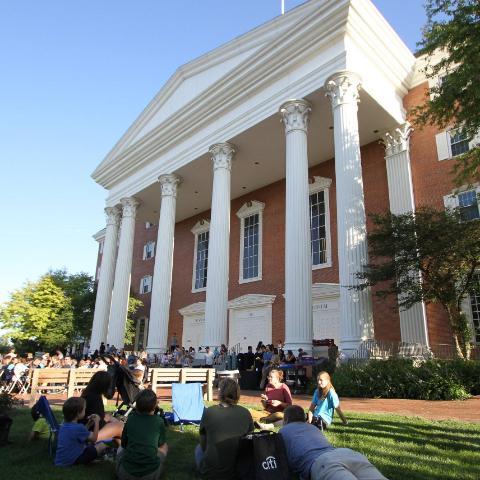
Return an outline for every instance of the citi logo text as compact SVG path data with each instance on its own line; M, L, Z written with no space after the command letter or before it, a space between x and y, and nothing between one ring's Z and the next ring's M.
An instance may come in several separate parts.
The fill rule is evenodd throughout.
M270 456L266 458L264 462L262 462L262 466L264 470L272 470L277 469L276 457Z

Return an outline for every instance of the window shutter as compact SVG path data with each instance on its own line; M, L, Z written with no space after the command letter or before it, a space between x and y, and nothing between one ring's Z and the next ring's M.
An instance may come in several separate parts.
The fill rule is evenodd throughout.
M450 158L449 140L449 136L448 133L444 131L436 135L436 141L438 160L441 161Z
M444 205L446 209L454 209L458 207L458 200L457 196L453 195L447 195L443 197L444 203Z
M143 277L140 282L140 290L139 288L140 293L143 293L143 289L144 279Z
M469 143L469 148L471 149L477 147L477 146L480 147L480 132L477 132L477 133L472 139Z
M147 245L144 245L143 250L143 259L144 261L147 257Z

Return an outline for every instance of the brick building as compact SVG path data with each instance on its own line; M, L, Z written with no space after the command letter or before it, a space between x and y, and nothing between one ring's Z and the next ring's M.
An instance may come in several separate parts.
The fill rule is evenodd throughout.
M454 195L451 172L453 158L472 144L454 131L437 131L434 127L412 132L407 120L408 109L424 101L429 85L422 73L424 59L413 55L369 0L312 0L179 68L94 172L92 178L107 189L107 228L94 235L100 246L97 267L98 292L91 346L95 349L102 341L122 346L129 289L145 304L138 314L135 347L157 352L164 350L174 332L185 347L226 344L244 349L260 340L267 342L285 341L287 348L310 348L312 339L333 338L346 353L355 351L361 341L370 338L430 345L452 344L452 334L441 307L418 305L400 312L394 299L380 300L369 292L358 293L344 286L356 283L355 274L367 260L366 233L371 226L368 214L389 210L399 214L427 204L442 208L459 205L478 217L475 188ZM473 298L464 303L480 342L479 298Z

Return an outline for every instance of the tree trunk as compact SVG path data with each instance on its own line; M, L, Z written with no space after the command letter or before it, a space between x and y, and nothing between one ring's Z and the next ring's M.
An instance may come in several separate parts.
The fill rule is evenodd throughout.
M470 342L471 334L467 319L464 313L455 306L449 305L445 307L447 311L452 329L457 353L460 358L466 360L470 360L471 349Z

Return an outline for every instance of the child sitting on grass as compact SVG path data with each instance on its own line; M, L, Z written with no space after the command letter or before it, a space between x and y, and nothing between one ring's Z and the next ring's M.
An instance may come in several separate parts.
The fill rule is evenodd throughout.
M136 408L128 417L122 433L121 446L118 451L116 472L118 480L132 480L141 478L143 480L158 480L162 472L168 451L168 446L165 440L165 427L163 419L155 413L158 403L156 395L152 390L147 389L140 392L136 400Z
M338 396L331 382L330 376L327 372L323 371L317 375L318 388L315 391L313 397L308 413L308 423L312 423L321 429L325 429L332 423L335 410L337 411L344 425L348 423L346 418L340 408L340 404Z
M50 434L50 429L48 423L45 418L41 416L40 412L37 409L36 405L31 408L31 415L34 422L32 429L29 436L30 441L41 439L48 439Z
M81 397L70 397L64 404L62 409L64 417L64 422L60 427L58 435L57 446L55 461L55 466L70 466L76 464L86 464L90 463L94 460L107 448L105 444L91 445L86 442L96 442L98 434L100 417L95 414L91 415L86 425L77 422L85 417L86 401ZM93 431L91 432L87 429L93 424Z

